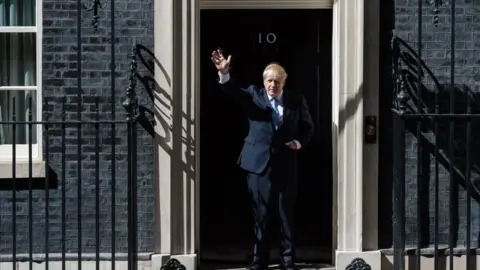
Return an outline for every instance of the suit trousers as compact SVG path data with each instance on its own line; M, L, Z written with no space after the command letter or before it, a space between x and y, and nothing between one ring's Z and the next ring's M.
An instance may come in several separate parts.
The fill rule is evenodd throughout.
M274 164L270 161L263 172L259 174L251 173L247 173L247 183L249 192L251 196L254 216L254 225L256 240L253 252L253 260L262 264L268 263L269 258L269 253L273 232L279 229L280 237L280 257L284 263L290 262L294 259L293 216L293 208L297 190L295 173L296 169L285 171L285 166ZM274 226L279 223L280 226Z

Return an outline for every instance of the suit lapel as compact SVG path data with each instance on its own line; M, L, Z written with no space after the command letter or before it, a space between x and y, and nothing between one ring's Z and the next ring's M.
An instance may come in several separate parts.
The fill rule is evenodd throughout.
M271 109L267 111L273 110L273 108L270 102L267 92L265 88L263 88L261 92L263 97L263 102L266 110L267 109ZM271 126L274 131L275 131L273 123L273 115L270 115L271 121Z
M266 91L266 89L262 89L263 100L265 104L265 107L268 108L272 108L268 95Z
M290 101L291 101L290 96L288 92L284 90L283 95L283 122L282 126L287 121L288 121L290 114L291 110Z

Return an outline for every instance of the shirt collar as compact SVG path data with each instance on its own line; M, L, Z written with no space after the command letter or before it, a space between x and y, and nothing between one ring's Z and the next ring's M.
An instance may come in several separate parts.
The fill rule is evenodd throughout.
M282 89L279 95L276 97L277 101L281 101L282 99L283 93L283 89ZM265 91L267 94L269 101L272 101L272 99L275 98L269 95L267 90L265 88Z

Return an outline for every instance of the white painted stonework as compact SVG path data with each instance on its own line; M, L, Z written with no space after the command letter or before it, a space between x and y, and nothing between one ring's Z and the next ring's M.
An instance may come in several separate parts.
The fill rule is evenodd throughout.
M203 9L285 9L308 8L313 8L317 9L322 8L332 8L333 0L298 0L294 1L288 0L226 0L200 0L200 8Z
M157 88L155 92L155 112L157 124L155 128L156 141L157 145L156 152L156 190L157 188L155 253L173 255L195 253L195 229L196 189L199 183L197 160L198 154L192 151L198 148L199 140L196 135L198 109L197 104L198 78L197 74L198 68L196 53L199 46L198 42L199 16L198 1L186 0L164 0L155 2L155 46L154 53L157 59L155 77Z
M200 8L245 8L246 2L261 8L261 4L274 8L312 8L317 4L333 10L333 62L332 101L334 201L332 234L334 245L332 256L338 267L347 265L353 257L363 257L373 266L380 266L380 252L363 252L377 248L377 173L377 144L365 145L363 139L363 115L378 115L378 11L378 1L350 0L317 1L273 0L264 1L192 0L155 0L155 55L157 59L155 76L157 87L155 100L156 130L156 181L157 197L156 204L155 253L151 261L157 270L160 262L173 255L192 267L196 268L196 254L200 246L198 235L199 191L199 146L199 90L199 14ZM366 7L374 9L365 21ZM365 40L370 44L364 47Z
M28 262L17 262L15 265L15 269L12 262L0 262L0 269L5 270L46 270L46 262L38 263L34 262L31 269ZM137 265L137 270L149 270L153 269L152 265L153 261L139 261ZM81 261L81 269L92 269L92 270L96 269L96 261ZM68 259L65 263L65 270L78 270L79 266L77 261L68 261ZM48 268L52 270L63 270L61 261L50 261L48 264ZM128 270L128 265L127 261L115 261L115 269L120 270ZM112 261L100 261L100 270L112 270Z

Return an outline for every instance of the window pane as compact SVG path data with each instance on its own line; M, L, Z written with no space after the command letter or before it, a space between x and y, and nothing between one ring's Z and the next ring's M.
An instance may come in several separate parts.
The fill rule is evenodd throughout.
M0 33L0 86L36 86L36 37L35 33Z
M36 121L37 114L36 111L36 91L0 91L0 122L7 121L12 121L15 114L15 121L28 121L29 119L30 108L29 101L31 96L32 105L31 105L32 121ZM37 125L32 125L31 133L29 132L29 128L27 124L17 124L15 133L16 144L28 144L30 133L32 137L32 144L36 144L37 140ZM13 132L14 132L12 124L0 124L0 144L12 144Z
M36 16L36 11L35 13L36 5L35 0L0 0L0 26L35 26Z

